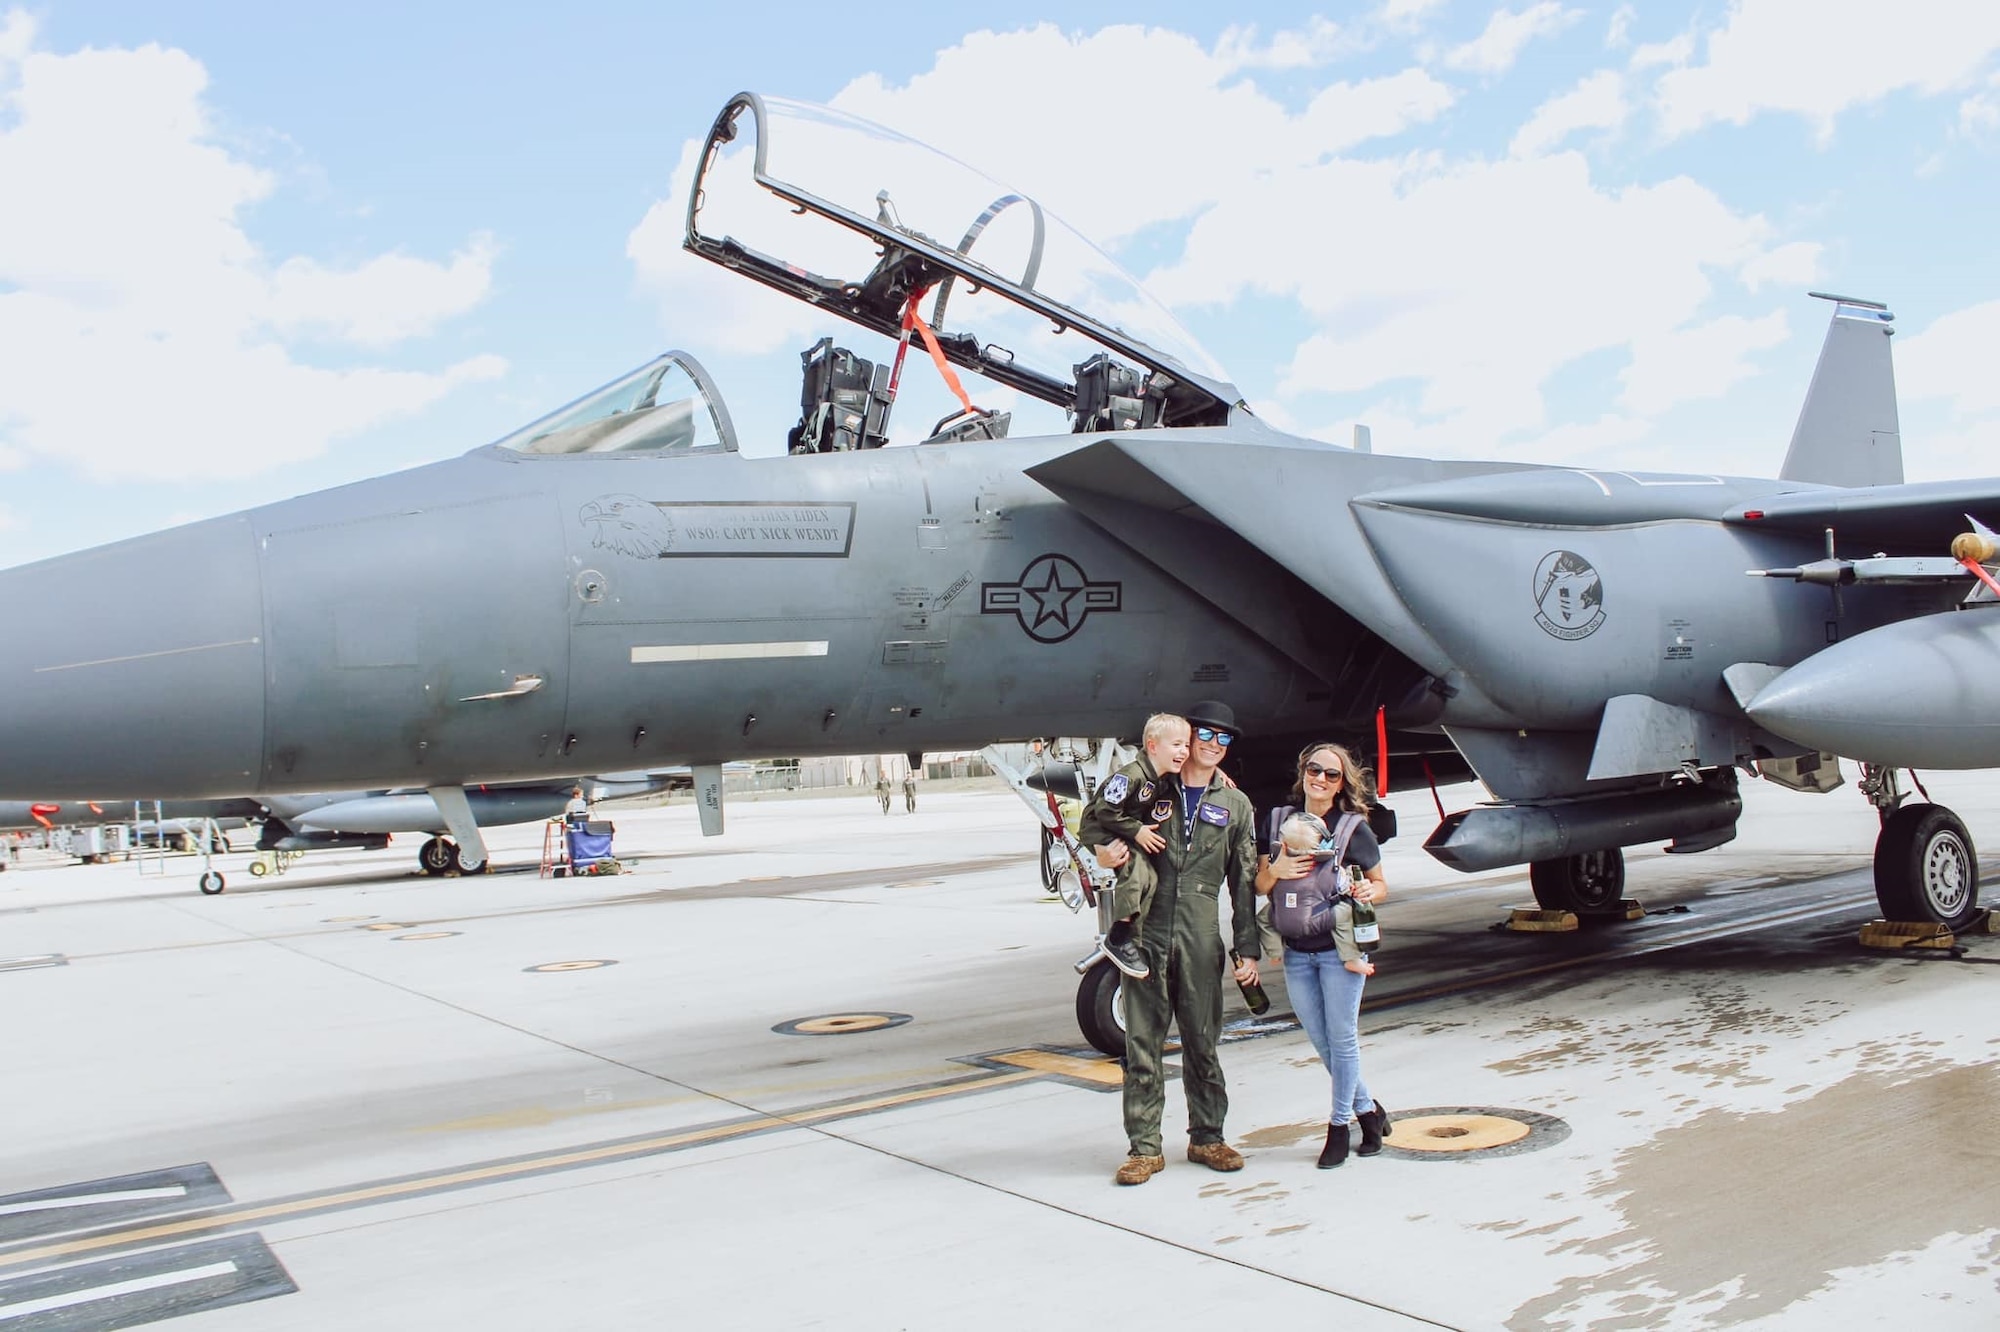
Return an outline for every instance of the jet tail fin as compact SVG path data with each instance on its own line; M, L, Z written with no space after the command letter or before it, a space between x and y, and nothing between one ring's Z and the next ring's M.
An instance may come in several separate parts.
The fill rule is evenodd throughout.
M1813 297L1835 302L1835 310L1779 478L1846 487L1899 484L1904 480L1897 407L1889 342L1893 314L1878 303L1814 292Z

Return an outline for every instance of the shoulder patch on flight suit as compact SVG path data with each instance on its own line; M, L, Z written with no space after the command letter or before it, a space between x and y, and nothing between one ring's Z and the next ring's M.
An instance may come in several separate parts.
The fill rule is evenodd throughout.
M1198 816L1200 821L1219 826L1227 826L1230 820L1228 810L1222 806L1210 804L1205 804L1200 807Z
M1135 800L1142 803L1151 799L1155 790L1155 782L1147 781L1141 784L1136 793Z
M1110 804L1116 804L1122 801L1130 788L1129 780L1122 772L1111 777L1104 787L1102 794L1104 800Z

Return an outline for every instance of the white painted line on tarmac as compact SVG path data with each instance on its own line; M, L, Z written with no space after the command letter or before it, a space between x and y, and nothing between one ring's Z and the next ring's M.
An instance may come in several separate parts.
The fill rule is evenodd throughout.
M0 1322L31 1315L217 1277L236 1274L239 1270L234 1261L225 1261L200 1267L158 1274L102 1286L91 1287L9 1305L0 1305Z
M0 1216L120 1202L188 1197L186 1186L176 1185L168 1187L124 1190L90 1194L81 1194L13 1203L0 1203Z

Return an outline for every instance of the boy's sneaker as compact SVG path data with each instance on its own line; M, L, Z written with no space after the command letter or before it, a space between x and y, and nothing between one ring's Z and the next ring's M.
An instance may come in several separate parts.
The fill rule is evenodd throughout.
M1135 939L1127 938L1115 943L1107 939L1103 946L1106 954L1119 971L1132 979L1146 979L1150 974L1150 968Z

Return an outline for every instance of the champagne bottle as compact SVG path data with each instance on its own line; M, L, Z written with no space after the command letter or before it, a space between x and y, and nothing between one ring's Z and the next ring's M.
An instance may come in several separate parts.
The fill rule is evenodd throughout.
M1259 979L1246 982L1238 982L1249 1011L1256 1016L1262 1016L1270 1007L1270 1001ZM1240 953L1232 949L1229 955L1233 964L1241 964Z
M1355 944L1364 951L1377 947L1380 942L1380 928L1374 908L1356 896L1352 898L1352 922ZM1364 878L1358 867L1348 866L1352 889L1358 889Z

